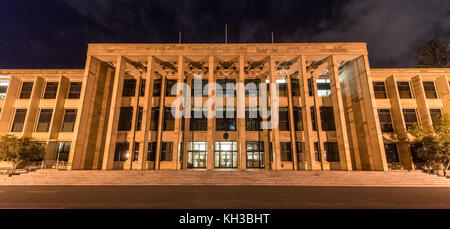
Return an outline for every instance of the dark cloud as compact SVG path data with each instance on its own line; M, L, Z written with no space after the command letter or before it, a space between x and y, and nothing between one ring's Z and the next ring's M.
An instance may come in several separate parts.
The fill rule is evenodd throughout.
M274 32L275 42L329 42L349 41L368 42L371 65L377 67L413 67L419 47L426 41L435 37L450 41L450 5L447 0L375 0L371 1L351 0L296 1L292 0L229 0L225 1L205 0L167 0L163 1L137 0L23 0L21 1L5 1L0 10L0 23L3 33L0 38L0 68L47 68L58 67L83 68L87 43L100 42L125 42L170 43L178 42L178 31L183 31L183 43L220 43L224 41L224 22L229 24L229 42L241 43L246 42L271 42L270 31Z

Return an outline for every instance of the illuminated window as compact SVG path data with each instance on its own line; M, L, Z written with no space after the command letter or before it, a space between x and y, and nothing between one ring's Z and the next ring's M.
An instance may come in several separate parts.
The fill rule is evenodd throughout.
M278 93L278 96L282 97L286 97L287 95L287 86L286 79L277 79L276 81Z
M331 95L330 79L328 78L319 78L316 80L317 86L317 92L319 97L327 97Z
M0 80L0 99L4 99L6 96L7 89L9 85L9 80Z
M207 142L188 142L188 148L187 167L190 168L206 168L207 162Z
M120 143L116 143L116 146L114 156L114 161L127 161L128 157L130 156L129 153L129 142L122 142Z
M71 146L71 142L58 142L57 145L57 149L56 160L59 161L65 161L67 162L69 158L70 150Z

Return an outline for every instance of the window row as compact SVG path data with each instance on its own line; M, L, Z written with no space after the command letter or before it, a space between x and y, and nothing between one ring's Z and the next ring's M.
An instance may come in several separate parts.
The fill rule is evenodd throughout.
M215 142L214 147L214 167L219 168L237 168L238 156L237 142L232 142L224 141L222 142ZM187 168L206 168L207 162L207 142L188 142L187 147ZM248 141L245 146L246 160L247 168L265 168L265 153L264 142L260 141ZM114 161L126 161L131 157L132 162L139 160L139 152L140 142L135 142L131 150L129 142L120 142L116 144L114 156ZM324 154L326 162L340 162L338 142L324 142ZM293 162L293 155L291 142L280 142L280 160L286 162ZM173 142L161 142L160 157L160 161L173 161ZM148 142L146 161L155 161L157 153L157 142ZM306 157L305 142L297 142L297 158L298 162L306 162ZM317 141L314 145L315 162L321 162L322 158ZM269 161L273 161L273 157L272 142L268 142ZM180 161L183 161L183 150L181 147Z
M177 84L177 80L173 79L166 79L164 91L162 89L162 79L154 79L153 90L152 95L157 97L161 96L163 91L165 97L171 97L176 96L177 88L174 86ZM236 79L216 79L216 97L236 97ZM261 96L261 91L264 87L269 93L269 88L266 83L261 83L261 79L247 79L244 81L245 87L245 97L254 97ZM208 79L192 79L190 84L192 97L208 97ZM330 78L319 78L316 80L317 88L317 95L323 97L330 96L331 92L330 83ZM136 95L137 79L124 79L122 94L123 97L133 97ZM276 81L278 96L283 97L288 97L288 89L286 79L278 79ZM299 79L291 79L291 90L292 96L301 96ZM145 96L145 86L146 81L145 79L141 79L139 90L139 96ZM308 79L308 87L310 96L313 96L313 89L312 80Z
M379 120L381 129L382 132L393 133L394 131L391 115L391 113L390 109L378 109ZM406 127L408 129L412 127L416 124L418 123L418 117L416 113L416 109L403 109L403 115ZM430 116L433 121L442 115L442 113L441 109L429 109Z
M55 99L57 95L59 83L57 82L46 82L44 92L42 96L43 99ZM79 99L81 94L82 84L81 82L70 82L69 89L67 96L68 99ZM34 82L22 82L21 88L18 99L30 99L33 91Z
M235 108L216 108L216 131L237 131L236 121L237 113ZM207 108L192 108L189 123L189 131L207 131L208 127ZM247 107L245 111L245 125L246 131L263 131L263 127L264 121L259 108L255 107ZM322 131L336 131L333 108L331 107L320 107L320 115ZM118 129L120 131L131 131L132 127L133 113L133 107L121 107L120 111ZM172 107L165 107L163 113L162 131L174 131L175 123L175 119L172 113ZM280 131L290 131L290 120L289 109L286 107L279 107L279 119L278 126ZM302 107L294 107L293 111L294 127L296 131L304 131ZM152 107L150 122L150 131L157 131L158 129L160 111L159 107ZM143 114L143 107L139 107L136 122L136 132L141 130ZM315 112L315 108L311 106L312 123L314 132L317 130ZM268 109L267 123L271 123L270 109ZM184 117L182 120L181 129L184 130Z
M413 94L411 88L410 82L406 81L400 81L398 82L397 83L397 88L399 95L400 99L409 99L413 98ZM438 98L438 97L435 85L433 81L424 81L423 84L423 88L427 99L434 99ZM373 87L376 100L377 99L384 99L388 98L386 89L385 82L373 82Z
M35 128L35 132L47 132L49 131L53 113L53 109L40 109L37 123ZM73 132L74 130L77 113L77 109L66 109L64 115L61 130L61 132ZM11 128L11 132L21 132L23 131L27 114L27 109L16 109L13 121Z

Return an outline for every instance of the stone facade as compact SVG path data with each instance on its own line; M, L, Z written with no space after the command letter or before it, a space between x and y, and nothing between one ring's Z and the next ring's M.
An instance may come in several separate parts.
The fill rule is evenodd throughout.
M415 120L427 127L432 127L432 116L450 109L449 69L370 69L365 43L334 43L302 44L89 44L85 69L73 70L0 70L0 105L0 133L33 138L47 145L46 161L61 161L71 170L85 169L242 169L303 170L367 170L382 171L391 168L415 169L414 141L405 129ZM201 131L190 126L195 124L188 118L168 118L164 108L170 107L177 100L187 103L180 86L172 96L166 88L174 82L191 84L192 79L201 78L209 83L223 81L239 84L255 80L270 85L268 99L257 102L262 112L272 114L270 119L263 117L259 121L284 121L283 125L275 125L273 129L253 129L244 115L247 110L253 107L252 98L243 87L237 87L234 96L217 96L216 88L208 84L203 96L191 98L189 102L198 107L211 107L211 101L230 105L238 115L228 130L224 130L215 117L208 116ZM272 104L278 104L280 112L276 112ZM124 125L121 116L130 117ZM410 99L405 89L410 88ZM216 112L208 109L207 114ZM274 85L279 85L278 92Z

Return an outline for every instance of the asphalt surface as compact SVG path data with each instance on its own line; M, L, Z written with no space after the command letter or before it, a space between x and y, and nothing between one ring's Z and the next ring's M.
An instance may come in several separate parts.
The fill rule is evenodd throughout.
M258 209L358 209L364 208L375 209L450 209L450 188L431 188L375 187L281 187L267 186L255 187L233 186L0 186L0 208L52 208L57 209L61 208L72 209L86 208L105 209L117 208L122 209Z

